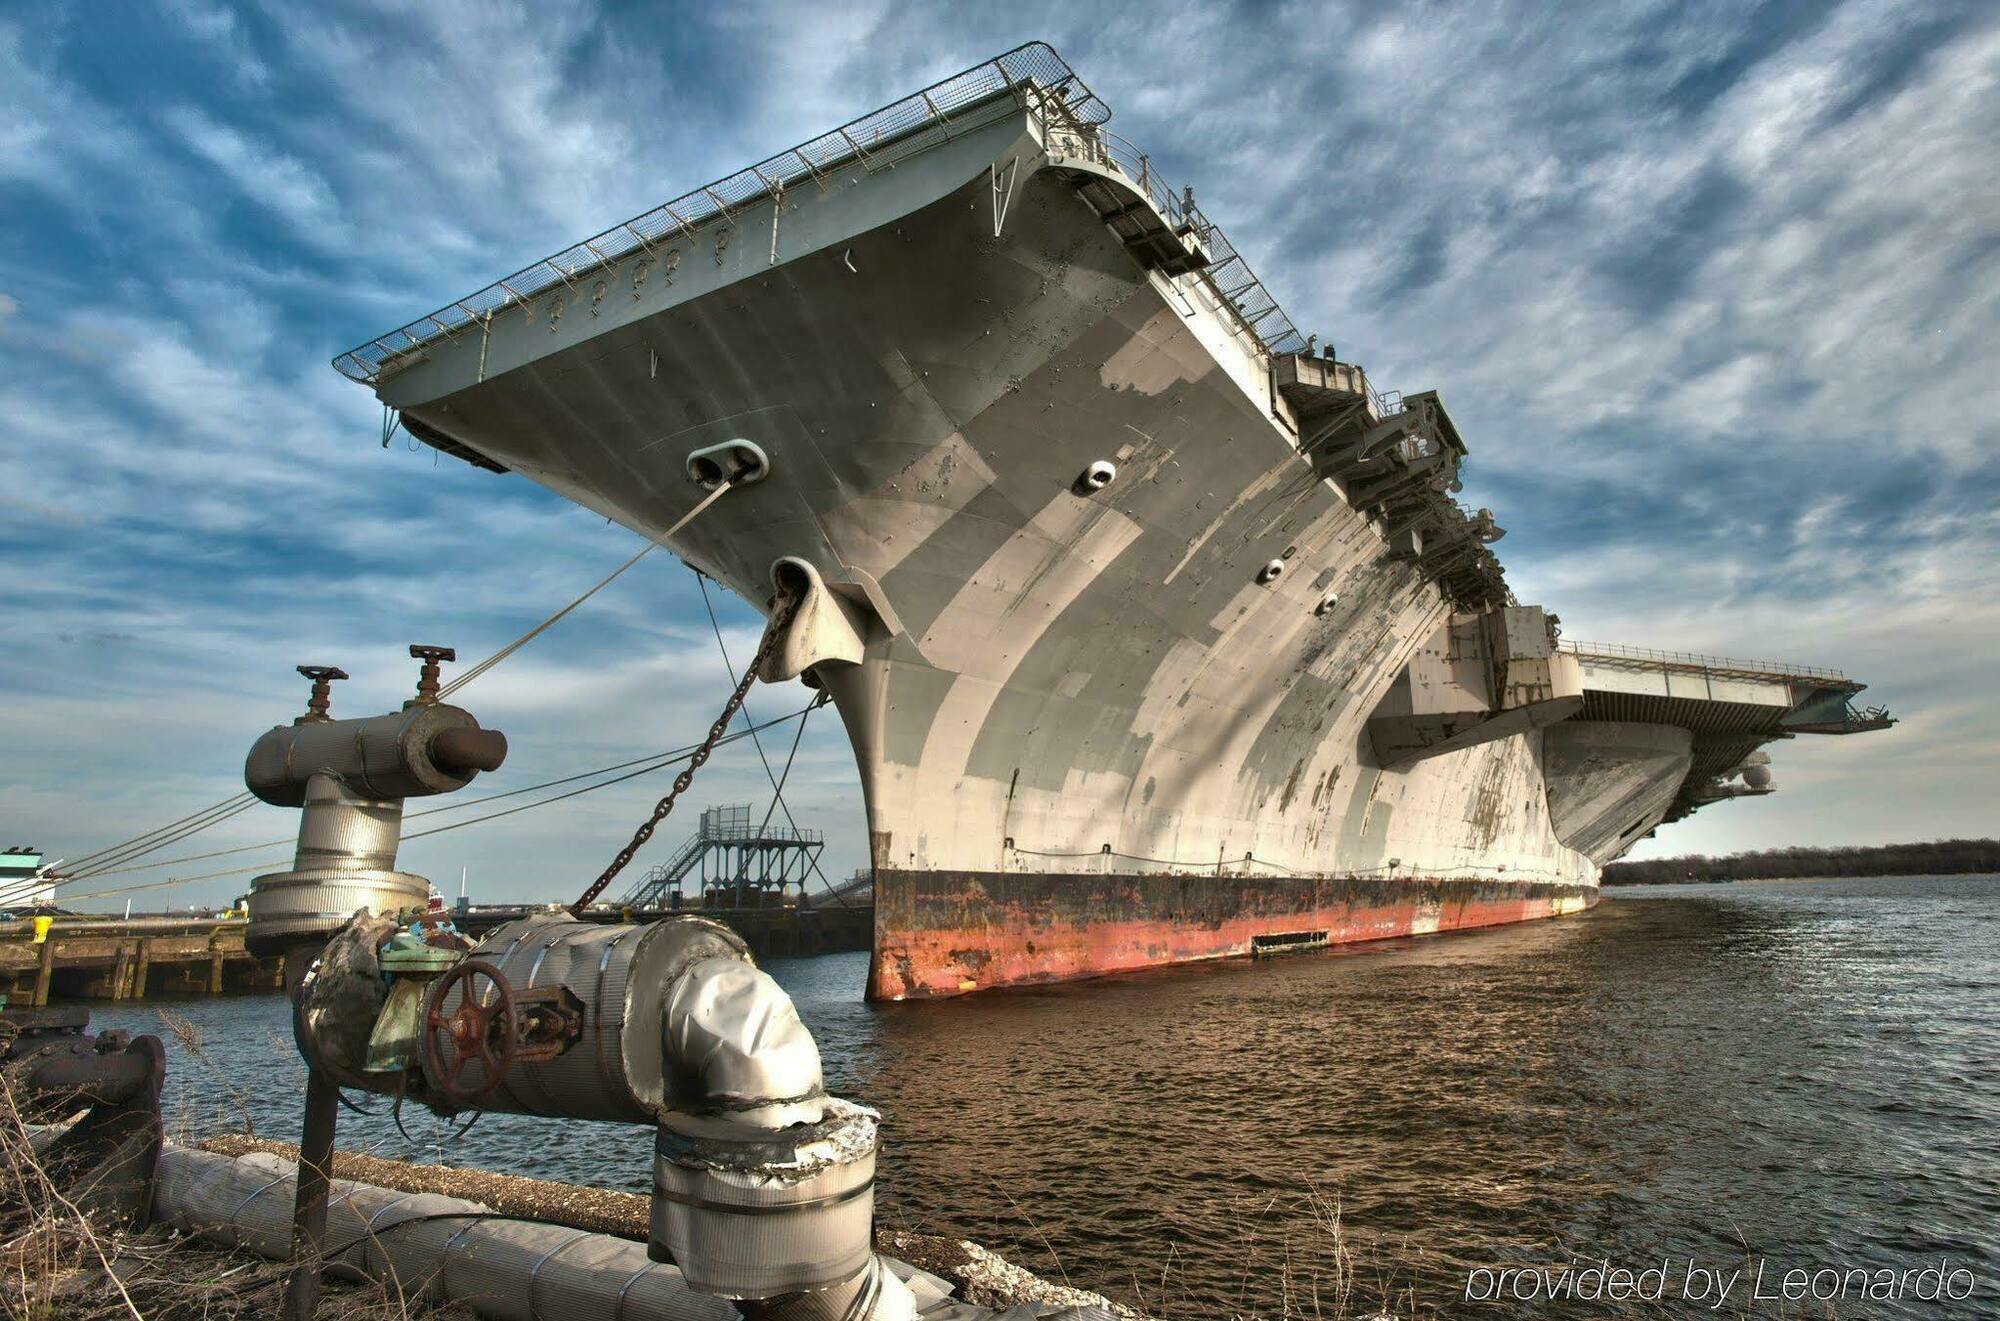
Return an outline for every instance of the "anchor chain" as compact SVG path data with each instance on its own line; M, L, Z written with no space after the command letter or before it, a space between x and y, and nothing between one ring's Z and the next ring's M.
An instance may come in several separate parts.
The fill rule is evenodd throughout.
M716 721L665 794L654 807L650 816L635 832L631 840L569 908L570 916L579 918L650 839L661 822L670 814L678 797L688 788L695 773L705 764L743 704L748 691L797 606L796 598L778 601L758 647Z

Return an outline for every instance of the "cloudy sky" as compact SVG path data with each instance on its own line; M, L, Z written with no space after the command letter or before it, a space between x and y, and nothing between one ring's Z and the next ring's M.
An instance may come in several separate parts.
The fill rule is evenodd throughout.
M199 0L151 5L38 4L0 15L0 838L73 857L232 794L249 741L301 702L300 661L347 667L336 711L378 710L406 694L412 640L487 655L626 558L633 536L525 483L380 440L380 408L326 365L335 353L583 236L1029 38L1048 38L1115 109L1115 126L1224 222L1294 317L1391 387L1441 389L1475 451L1467 492L1512 530L1501 548L1517 593L1561 613L1570 636L1844 666L1905 719L1891 734L1777 747L1779 796L1714 808L1643 846L1647 853L1996 833L2000 600L2000 8L1989 4L1546 5L870 4L300 6ZM723 694L722 664L691 573L659 553L463 697L515 744L494 792L692 742ZM663 785L653 775L554 807L408 844L403 863L448 885L465 866L480 896L564 898L600 867ZM836 720L810 723L787 796L829 835L830 873L864 860L857 785ZM258 806L163 857L289 836L296 815ZM742 746L719 755L692 795L701 803L755 797L765 772ZM135 908L228 898L242 876L135 892ZM279 848L118 877L134 885L282 857ZM723 601L724 635L739 662L755 640L752 613ZM762 718L800 706L797 688L752 697Z

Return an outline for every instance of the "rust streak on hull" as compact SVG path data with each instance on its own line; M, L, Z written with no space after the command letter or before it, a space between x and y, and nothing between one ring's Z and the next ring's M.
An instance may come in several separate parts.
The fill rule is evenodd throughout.
M1001 986L1067 981L1175 963L1250 955L1264 948L1341 944L1505 924L1584 910L1598 902L1598 887L1492 878L1256 877L1205 874L1109 875L885 871L876 875L876 940L868 988L871 1000L935 998Z

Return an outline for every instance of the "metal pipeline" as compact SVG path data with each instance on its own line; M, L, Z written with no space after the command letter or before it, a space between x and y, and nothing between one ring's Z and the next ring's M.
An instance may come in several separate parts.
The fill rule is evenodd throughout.
M301 665L297 671L313 683L305 712L287 726L276 726L257 739L245 759L245 787L267 804L302 808L293 868L255 877L247 907L246 948L258 956L283 956L287 989L304 991L311 968L311 950L332 933L349 931L363 917L378 934L386 914L392 931L410 910L423 911L431 890L426 878L395 870L405 798L451 792L504 763L507 740L458 707L440 701L440 662L456 659L450 647L413 643L409 654L422 662L415 697L396 711L362 719L331 719L331 683L349 678L339 667ZM297 1181L291 1271L281 1312L286 1321L307 1321L316 1310L327 1208L325 1195L341 1076L314 1063L308 1079L301 1176ZM365 1049L375 1020L347 1014L346 1032L360 1031Z
M498 927L467 956L490 963L502 974L516 999L564 987L583 1004L582 1034L552 1059L516 1059L477 1106L492 1111L652 1124L666 1107L666 1083L674 1071L666 1054L667 1001L690 968L700 963L750 967L750 949L738 934L720 923L692 917L639 925L611 926L542 914ZM478 1060L461 1061L457 1041L445 1040L439 1052L445 1071L458 1071L461 1090L475 1091L490 1081ZM463 988L453 988L440 999L438 1010L449 1019L464 1001ZM425 1081L434 1094L441 1080L433 1075Z
M785 992L765 973L745 963L717 960L692 965L668 999L662 1027L669 1064L668 1103L657 1132L649 1251L658 1259L675 1261L695 1288L735 1300L747 1316L793 1318L895 1315L896 1294L879 1281L872 1250L873 1189L879 1115L864 1107L826 1096L817 1047Z
M469 712L447 702L412 702L397 711L360 719L311 719L270 729L255 741L245 761L245 786L267 803L279 806L301 806L311 776L329 774L351 785L357 795L379 800L448 793L463 787L481 770L496 769L505 754L504 736L493 747L491 739L472 739L472 734L488 734Z
M337 720L329 717L329 684L348 676L332 667L299 666L315 684L305 714L260 736L245 757L245 786L264 803L303 808L293 869L258 876L252 881L245 944L252 953L265 957L318 946L362 908L377 916L423 907L430 891L425 878L396 870L404 798L452 792L504 763L508 743L499 731L485 729L463 708L436 700L438 660L453 658L449 648L413 646L410 654L425 661L415 698L396 711L369 717Z
M879 1117L873 1110L825 1094L819 1049L783 988L753 964L741 937L718 923L687 916L639 926L608 926L549 915L500 927L435 984L420 1022L432 1044L388 1070L364 1068L394 1016L378 952L393 924L357 921L336 938L300 991L296 1023L300 1047L312 1067L346 1084L454 1110L470 1095L480 1109L657 1125L649 1255L676 1264L693 1288L735 1301L742 1314L781 1321L845 1318L898 1321L915 1313L908 1287L881 1267L872 1250L873 1191ZM514 1044L497 1053L490 1041L505 1032ZM477 1038L461 1038L457 1024L475 1024Z

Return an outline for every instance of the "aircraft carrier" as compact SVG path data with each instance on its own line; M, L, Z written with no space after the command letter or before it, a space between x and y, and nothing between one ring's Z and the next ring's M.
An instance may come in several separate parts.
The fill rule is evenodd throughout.
M877 909L870 995L896 999L1556 916L1596 902L1599 868L1655 829L1715 800L1771 792L1766 743L1802 733L1849 733L1892 723L1840 672L1562 640L1555 615L1513 598L1491 546L1503 534L1490 513L1455 501L1466 446L1436 393L1390 393L1293 325L1216 223L1107 126L1110 110L1046 44L1021 47L611 229L337 358L336 368L373 388L415 437L472 465L533 480L668 547L772 615L764 680L802 676L831 694L855 749L868 820Z

